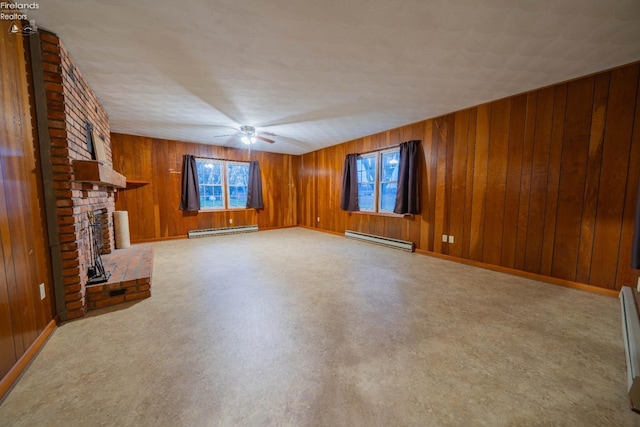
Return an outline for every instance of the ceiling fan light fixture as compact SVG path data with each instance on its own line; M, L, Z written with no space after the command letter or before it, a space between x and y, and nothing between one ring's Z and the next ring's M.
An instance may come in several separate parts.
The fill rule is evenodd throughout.
M255 128L251 126L241 126L240 130L244 134L241 138L241 141L246 144L252 144L256 142L257 138L257 134Z
M251 144L255 143L257 139L255 136L250 136L244 135L241 137L241 141L246 144Z

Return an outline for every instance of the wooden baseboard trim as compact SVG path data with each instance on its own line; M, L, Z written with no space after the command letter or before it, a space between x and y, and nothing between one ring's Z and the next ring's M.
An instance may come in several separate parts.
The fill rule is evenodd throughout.
M513 275L565 287L582 290L603 295L617 298L620 293L616 290L603 288L562 279L542 275L490 264L484 263L477 261L460 258L448 255L431 252L416 248L415 252L420 254L473 266Z
M29 365L56 328L58 323L58 319L52 319L36 339L4 377L0 381L0 401L2 400L24 371Z
M283 226L269 227L259 228L258 231L262 231L277 230L281 229L294 228L299 227L296 225L291 225L289 226Z
M180 235L178 236L172 236L156 238L142 239L133 241L132 239L131 244L135 244L148 243L173 240L187 239L189 237L186 235Z
M328 230L317 228L307 226L303 225L297 225L297 227L308 229L314 231L326 233L344 237L344 233Z
M172 236L156 238L143 239L132 241L131 240L131 244L151 243L155 242L168 241L173 240L188 239L188 235L179 235L177 236ZM259 228L258 231L265 231L278 229L293 228L298 227L296 224L291 226L285 226L271 227Z

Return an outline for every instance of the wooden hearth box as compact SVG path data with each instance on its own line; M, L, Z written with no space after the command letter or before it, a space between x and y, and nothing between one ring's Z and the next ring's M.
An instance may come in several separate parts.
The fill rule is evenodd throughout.
M108 164L94 160L75 160L73 163L73 168L75 177L75 181L82 182L86 182L118 188L126 188L126 177L112 169Z

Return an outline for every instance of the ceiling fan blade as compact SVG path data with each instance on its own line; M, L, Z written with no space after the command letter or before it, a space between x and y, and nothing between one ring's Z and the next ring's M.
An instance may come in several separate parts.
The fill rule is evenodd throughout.
M216 135L212 136L215 138L220 137L228 137L238 135L236 134L226 134L222 135Z
M261 140L272 144L275 143L275 140L264 137L265 136L258 135L257 138Z
M276 137L277 135L273 133L267 132L262 131L261 133L260 131L261 134L271 136Z

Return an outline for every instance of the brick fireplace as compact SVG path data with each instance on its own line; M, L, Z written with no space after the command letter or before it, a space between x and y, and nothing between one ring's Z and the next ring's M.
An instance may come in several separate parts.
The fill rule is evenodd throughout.
M100 230L102 243L99 249L100 255L113 253L115 246L113 218L116 190L126 186L125 177L112 170L109 121L106 113L58 37L45 31L40 31L43 76L46 99L46 114L51 150L51 163L58 229L58 238L61 255L65 310L60 314L65 321L83 316L88 308L86 297L90 268L94 263L90 228L92 217L98 216L101 224ZM101 163L95 162L90 138L101 140L106 158Z

